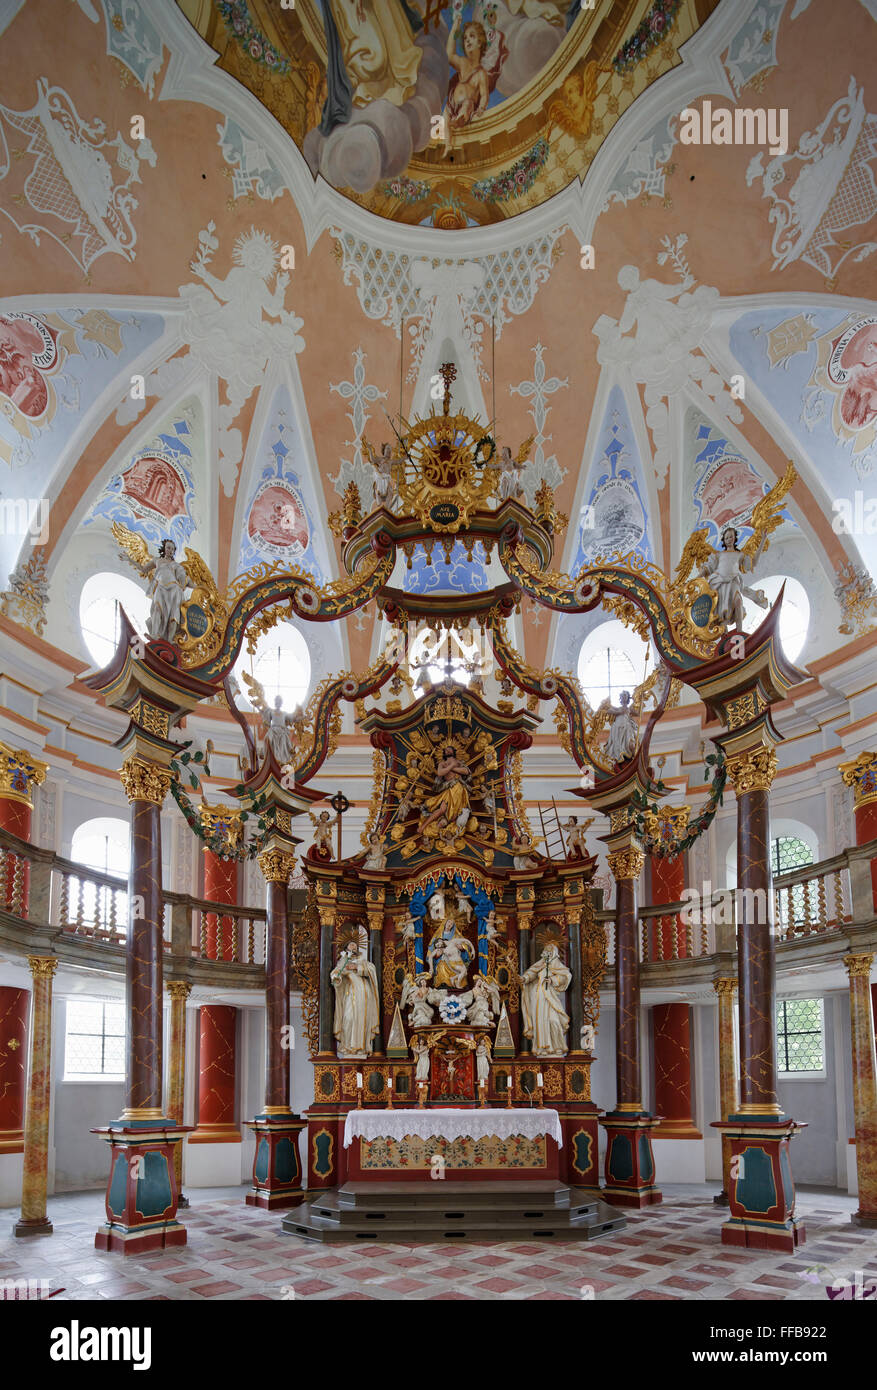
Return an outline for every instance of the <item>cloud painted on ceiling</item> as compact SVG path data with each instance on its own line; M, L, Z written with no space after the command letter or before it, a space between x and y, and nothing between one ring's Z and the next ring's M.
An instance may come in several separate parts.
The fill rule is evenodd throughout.
M249 495L241 536L238 560L238 573L243 573L258 564L284 561L291 567L308 571L320 582L324 577L315 552L313 511L305 499L305 487L295 461L301 457L302 445L288 391L281 387L274 396L266 425L256 453L255 483Z
M614 386L609 395L600 435L600 451L591 469L588 485L580 515L577 547L570 573L574 576L601 555L636 551L650 561L653 557L648 528L644 474L624 396L619 386Z

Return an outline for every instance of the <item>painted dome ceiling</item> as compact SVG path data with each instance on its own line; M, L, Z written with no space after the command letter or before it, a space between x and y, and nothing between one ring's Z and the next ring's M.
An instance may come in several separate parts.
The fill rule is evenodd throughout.
M522 481L529 502L546 481L570 524L557 543L556 565L572 575L616 544L671 573L692 530L741 523L793 460L799 476L764 563L764 578L795 578L811 602L806 663L877 627L877 519L872 494L877 451L877 112L875 0L837 0L830 9L816 0L720 0L717 6L597 4L566 28L566 7L527 0L495 7L555 43L526 82L505 92L501 71L485 111L416 155L390 177L430 183L423 205L315 177L309 134L322 118L327 53L323 10L310 0L295 5L162 0L15 0L0 8L0 475L0 621L21 618L81 670L90 660L79 633L79 595L97 573L125 573L111 527L119 521L154 548L165 535L199 552L220 584L279 558L326 581L340 576L339 544L328 523L351 481L372 501L367 449L391 438L390 419L428 414L438 365L455 364L454 407L489 423L513 451L533 437ZM584 637L607 613L555 619L526 605L514 633L531 665L574 669ZM682 138L683 110L787 112L786 145L697 143ZM306 632L315 676L369 665L382 635L372 613ZM420 594L490 586L494 560L414 553L391 582ZM588 136L548 125L568 78L599 58L618 102L599 97ZM570 149L568 171L549 163L519 199L478 201L474 184L511 167L544 136L554 157ZM364 14L396 17L399 43L423 47L426 5L364 5ZM668 15L658 42L619 75L612 63L651 13ZM289 72L248 56L234 23L250 24ZM386 95L369 100L335 130L364 129ZM442 200L465 203L468 230L435 213ZM331 4L337 24L357 6ZM446 33L451 7L427 33Z
M483 0L446 6L434 0L305 0L282 8L273 0L179 0L181 9L220 56L220 65L259 99L301 148L311 171L372 212L403 223L458 229L501 221L539 205L585 173L612 127L646 88L680 61L677 51L711 12L718 0L528 0Z

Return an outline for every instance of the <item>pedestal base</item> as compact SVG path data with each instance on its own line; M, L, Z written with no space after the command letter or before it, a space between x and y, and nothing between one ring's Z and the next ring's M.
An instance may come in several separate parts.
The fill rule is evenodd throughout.
M139 1253L187 1244L187 1230L175 1220L178 1200L174 1169L174 1146L180 1143L190 1127L177 1126L172 1122L150 1121L97 1128L91 1132L102 1136L111 1147L111 1166L105 1203L108 1220L95 1234L95 1249L125 1254Z
M851 1214L851 1224L855 1226L870 1229L877 1229L877 1215L859 1212Z
M305 1198L302 1188L302 1172L298 1147L298 1136L306 1123L290 1111L287 1115L260 1115L246 1125L254 1132L256 1144L253 1171L253 1186L246 1196L246 1204L269 1210L284 1209L298 1206Z
M745 1114L730 1117L728 1121L712 1122L730 1141L730 1185L728 1195L731 1217L722 1228L721 1243L755 1249L770 1249L791 1253L806 1241L805 1225L794 1218L795 1192L790 1163L789 1142L796 1131L805 1127L783 1116Z
M44 1235L51 1235L53 1231L53 1224L47 1219L29 1220L20 1219L12 1225L12 1232L15 1237L30 1237Z
M662 1202L662 1194L654 1184L655 1166L650 1133L660 1120L644 1112L628 1112L618 1111L607 1114L600 1119L607 1133L604 1200L616 1206L641 1208Z

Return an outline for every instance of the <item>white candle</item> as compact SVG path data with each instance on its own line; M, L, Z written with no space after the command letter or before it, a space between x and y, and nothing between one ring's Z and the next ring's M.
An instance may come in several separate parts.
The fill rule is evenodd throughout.
M363 1076L362 1072L356 1072L356 1083L357 1089L362 1089L363 1085Z
M483 1088L486 1084L486 1081L482 1078L479 1082L479 1087Z
M392 1077L387 1077L387 1090L392 1092L393 1086L393 1081Z
M537 1075L537 1087L542 1090L543 1084L543 1075L540 1071Z

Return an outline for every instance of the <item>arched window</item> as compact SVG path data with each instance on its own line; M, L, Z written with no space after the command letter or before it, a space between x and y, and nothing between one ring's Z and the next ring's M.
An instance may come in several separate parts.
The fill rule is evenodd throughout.
M781 889L779 893L777 927L783 937L790 936L807 929L808 921L816 925L818 910L818 894L816 882L797 884ZM779 835L772 838L771 846L771 869L774 877L811 864L815 861L812 850L802 839L792 835Z
M90 577L83 586L80 597L79 616L81 633L90 657L100 667L107 665L115 653L121 632L120 605L139 633L145 632L149 609L149 601L146 592L129 577L109 572L100 572Z
M70 859L86 868L120 879L120 889L82 879L69 878L68 882L67 921L62 924L100 934L116 936L125 934L128 917L127 881L130 861L130 832L128 823L121 818L101 817L84 822L73 833Z
M779 637L785 655L789 661L795 661L804 647L808 632L810 617L810 602L804 586L795 577L784 575L774 575L764 578L757 576L750 580L750 587L762 590L772 606L784 584L785 590L779 625ZM764 619L766 611L744 597L745 626L748 631L754 631Z
M614 704L623 690L632 691L654 667L652 648L618 620L609 620L592 630L583 641L578 660L578 679L591 705L596 708L607 696Z
M290 623L282 623L259 637L252 657L244 652L236 664L235 675L246 702L247 690L242 678L244 671L254 677L262 686L267 704L273 705L275 698L280 695L283 708L288 712L305 701L311 682L311 662L307 643L302 633Z

